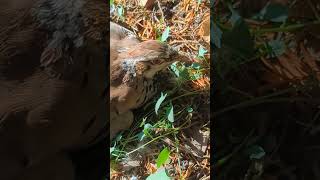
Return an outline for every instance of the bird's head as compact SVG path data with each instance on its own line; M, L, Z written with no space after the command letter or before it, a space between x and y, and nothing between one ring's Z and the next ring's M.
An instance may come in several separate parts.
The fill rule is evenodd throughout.
M167 66L176 61L188 61L187 57L183 56L167 44L156 40L149 40L140 43L134 47L129 49L120 55L122 68L126 70L129 73L134 76L142 76L146 78L151 79L158 72L166 68Z

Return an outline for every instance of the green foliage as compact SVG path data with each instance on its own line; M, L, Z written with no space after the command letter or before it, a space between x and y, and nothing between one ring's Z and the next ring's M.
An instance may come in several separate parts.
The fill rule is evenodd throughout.
M193 62L190 66L186 66L183 64L173 63L170 67L170 68L179 79L183 81L194 80L195 80L199 79L203 77L203 68L199 63L195 62Z
M275 39L277 40L272 40L268 42L265 46L270 57L278 57L282 55L286 51L286 47L285 43L281 40L279 39Z
M168 148L166 146L159 154L157 159L156 160L157 168L159 168L164 164L166 163L169 158L170 154L170 152Z
M244 59L252 57L254 54L254 42L251 36L248 26L245 22L241 17L236 16L236 18L232 19L233 25L232 29L223 33L222 41L224 45L230 49L233 54L240 57Z
M188 79L189 75L188 70L186 66L182 64L178 64L178 62L174 62L176 63L172 63L170 66L170 68L178 78L184 79Z
M167 114L167 118L170 122L174 122L174 117L173 106L171 102L170 105L167 109L167 113L165 114Z
M153 126L151 124L147 123L148 124L145 124L143 129L138 135L138 139L140 142L147 136L151 137L150 131L152 130Z
M265 20L273 22L284 22L287 20L288 16L288 7L282 5L277 3L269 3L253 18L260 20Z
M249 158L252 159L259 159L263 158L266 154L264 150L261 146L254 145L250 147L247 151L248 155L249 153Z
M122 6L120 4L117 8L117 12L119 17L123 17L124 10Z
M208 52L206 51L208 50L204 49L204 47L200 45L200 47L198 53L198 57L204 58L204 54Z
M157 101L155 107L155 112L158 116L158 111L162 102L163 102L167 95L168 94L163 94L163 92L161 92L161 96L160 97Z
M192 113L193 112L193 108L192 107L188 107L187 110L188 113Z
M161 39L162 42L164 42L168 39L170 32L170 27L166 27L162 34Z
M148 176L146 180L170 180L170 177L168 177L164 168L160 168L162 169L159 169L155 172L157 173L152 174L149 176Z

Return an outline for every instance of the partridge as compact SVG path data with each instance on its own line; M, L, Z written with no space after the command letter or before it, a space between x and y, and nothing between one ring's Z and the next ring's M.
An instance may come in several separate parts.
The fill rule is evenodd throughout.
M25 0L21 1L15 0L1 0L0 5L0 139L0 180L29 179L58 179L48 173L45 178L38 178L36 172L47 166L51 157L58 157L62 160L57 162L57 168L73 164L66 158L71 150L75 151L86 148L107 137L107 120L105 94L107 88L106 67L106 36L108 23L107 18L107 3L102 0ZM72 172L65 178L72 180ZM73 168L64 168L68 171Z
M117 31L114 31L114 36L115 40L110 42L116 42L123 45L121 47L111 44L117 51L111 52L110 83L110 139L112 139L118 132L129 128L133 121L134 116L132 110L140 107L153 97L157 91L155 75L162 70L175 61L187 61L187 58L181 55L167 44L156 40L151 40L140 42L128 32L120 27ZM126 34L130 34L131 37L126 36ZM121 35L117 35L118 32Z

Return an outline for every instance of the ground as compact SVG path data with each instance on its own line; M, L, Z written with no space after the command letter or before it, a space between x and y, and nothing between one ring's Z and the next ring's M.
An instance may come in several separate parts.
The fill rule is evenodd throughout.
M213 54L215 78L213 117L214 124L213 133L215 143L214 162L215 180L225 179L229 180L238 179L252 180L257 179L269 180L292 179L320 179L319 158L319 144L320 90L319 86L320 74L319 62L320 58L320 39L319 35L320 25L320 1L308 0L304 1L300 0L274 0L268 5L265 0L257 1L250 0L234 1L216 0L214 6L213 26L215 35L214 40L215 46L212 50Z
M116 0L111 2L112 20L132 30L142 40L157 39L168 43L190 58L190 64L183 64L179 63L171 65L162 76L163 81L162 91L150 102L135 112L136 117L133 127L119 135L112 143L110 148L111 154L111 179L153 179L165 178L169 176L175 179L210 179L210 143L209 136L210 132L209 109L210 71L210 7L209 1L193 1L189 0L175 1L136 1ZM155 112L158 107L159 114ZM163 175L163 167L166 171Z

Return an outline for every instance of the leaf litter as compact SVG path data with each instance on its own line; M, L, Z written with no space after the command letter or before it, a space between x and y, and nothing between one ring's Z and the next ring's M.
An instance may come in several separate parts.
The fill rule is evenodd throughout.
M162 94L159 92L158 96L141 110L137 110L136 123L131 129L123 134L123 138L117 142L116 148L123 153L113 159L116 165L112 168L111 179L129 179L132 177L139 179L156 178L187 179L206 179L210 178L210 146L208 133L210 132L209 123L210 125L209 117L210 62L210 4L209 0L196 1L188 0L167 0L163 1L151 0L114 0L114 8L119 7L124 8L120 18L117 14L117 9L112 15L112 20L126 27L134 32L142 41L152 39L166 42L191 59L190 64L183 64L179 63L171 65L167 72L159 74L159 79L165 80L162 86L164 90ZM163 148L167 148L170 153L168 159L168 163L163 164L163 169L157 167L157 158ZM124 165L134 161L133 166ZM144 128L145 124L149 124L151 128ZM197 138L193 139L193 134L197 134ZM200 150L203 156L198 156ZM184 144L188 144L186 149Z

